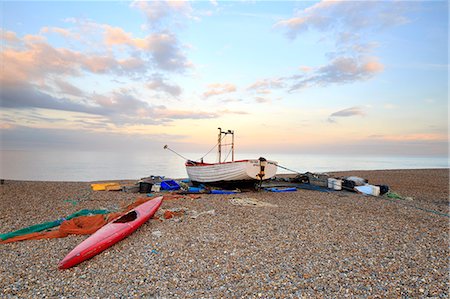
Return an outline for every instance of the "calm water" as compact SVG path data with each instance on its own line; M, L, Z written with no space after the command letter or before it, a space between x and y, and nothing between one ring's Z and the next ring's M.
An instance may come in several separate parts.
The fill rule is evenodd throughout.
M187 177L184 166L184 160L170 152L162 150L157 152L106 152L68 151L1 151L0 177L4 179L66 181L85 181L123 179L137 179L151 175L160 175L177 178ZM362 156L283 154L266 154L265 158L277 161L280 165L299 172L321 172L343 170L410 169L419 168L448 168L448 157L418 157ZM260 156L256 154L240 154L235 159L256 158ZM197 159L203 155L194 153L186 154L182 154L191 159ZM205 157L205 162L215 162L215 155ZM279 173L288 173L288 171L279 168Z

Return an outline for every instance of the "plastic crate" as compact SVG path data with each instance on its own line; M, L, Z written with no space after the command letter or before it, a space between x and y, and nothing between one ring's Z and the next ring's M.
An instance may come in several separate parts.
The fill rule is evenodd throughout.
M161 189L164 190L179 190L180 188L180 186L176 181L172 180L161 181Z

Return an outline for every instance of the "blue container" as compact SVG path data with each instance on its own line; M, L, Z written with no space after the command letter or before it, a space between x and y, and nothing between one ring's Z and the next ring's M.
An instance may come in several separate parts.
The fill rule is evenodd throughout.
M161 189L164 190L178 190L180 189L180 185L176 182L173 180L166 180L161 182Z
M267 191L274 192L293 192L298 190L294 187L292 188L286 188L282 189L274 188L266 188Z
M203 189L196 187L189 187L188 192L197 193L201 193L199 192Z

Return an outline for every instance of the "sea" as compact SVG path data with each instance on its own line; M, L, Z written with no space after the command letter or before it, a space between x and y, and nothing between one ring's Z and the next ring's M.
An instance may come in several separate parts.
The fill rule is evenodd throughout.
M153 152L149 151L124 152L102 151L43 150L0 150L0 178L9 180L58 181L86 181L121 180L135 180L153 175L169 178L186 178L187 176L184 164L185 160L171 152L162 150ZM333 171L360 170L409 169L448 168L449 164L448 157L408 156L386 156L299 154L272 153L263 155L266 159L277 161L282 168L278 168L278 173L328 172ZM249 153L236 154L235 160L242 159L257 159L261 155ZM193 160L199 159L203 155L199 153L183 153L183 157ZM216 162L216 155L205 156L205 162Z

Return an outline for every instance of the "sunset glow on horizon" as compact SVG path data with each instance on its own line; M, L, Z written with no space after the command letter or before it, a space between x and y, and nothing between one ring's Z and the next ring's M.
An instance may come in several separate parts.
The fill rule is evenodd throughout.
M218 128L235 130L237 149L247 152L329 153L448 156L448 1L279 1L196 1L12 2L2 2L1 55L1 150L67 148L74 150L101 149L116 144L120 149L135 148L160 149L165 143L186 151L205 151L215 144Z

